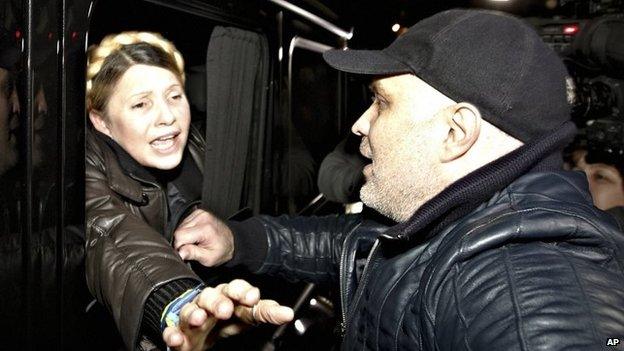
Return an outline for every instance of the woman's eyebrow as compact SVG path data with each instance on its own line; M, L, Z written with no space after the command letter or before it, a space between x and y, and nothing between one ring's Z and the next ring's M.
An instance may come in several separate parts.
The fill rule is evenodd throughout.
M132 93L127 97L122 100L125 102L126 102L135 97L140 96L145 96L153 94L151 90L144 90L146 91L141 91Z
M145 90L147 91L142 91L136 92L131 94L130 97L133 97L139 95L148 95L152 93L152 91L150 90Z

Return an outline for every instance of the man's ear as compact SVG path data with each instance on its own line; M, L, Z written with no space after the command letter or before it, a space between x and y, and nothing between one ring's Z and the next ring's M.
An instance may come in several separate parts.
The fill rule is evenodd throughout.
M110 137L112 137L108 124L102 115L99 111L91 110L89 112L89 117L91 122L97 131L98 131Z
M477 140L480 134L482 117L477 107L469 103L461 102L449 108L446 120L448 128L448 134L446 140L444 141L441 159L442 162L450 162L464 155L474 144Z

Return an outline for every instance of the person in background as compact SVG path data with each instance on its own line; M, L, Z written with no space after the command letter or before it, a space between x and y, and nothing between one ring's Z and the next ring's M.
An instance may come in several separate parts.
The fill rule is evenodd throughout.
M593 206L583 173L563 171L562 151L575 135L566 90L567 71L559 58L523 20L501 13L476 10L449 10L420 21L382 51L362 50L335 50L324 53L325 60L340 71L373 77L374 102L353 125L352 132L361 137L360 152L370 161L363 169L365 181L359 195L364 203L399 223L384 230L354 214L319 217L278 217L258 216L239 223L225 222L206 214L196 232L175 232L174 246L183 257L208 265L241 265L252 271L340 287L342 350L599 350L624 332L624 238L613 218ZM356 263L359 257L368 257L362 271Z
M18 50L12 45L9 33L4 29L0 27L0 176L15 166L18 160L17 141L16 131L19 126L19 121L18 119L20 107L15 88L14 79L15 70L20 54Z
M619 223L620 228L624 228L624 181L623 176L624 166L624 162L611 162L597 158L593 155L589 155L587 150L582 148L578 148L571 153L569 165L570 169L583 171L586 174L589 185L589 189L592 196L594 205L600 209L605 211L613 215Z
M364 177L362 171L367 162L365 158L359 153L358 141L355 136L349 135L336 146L334 150L327 155L323 160L319 169L317 184L320 191L328 200L339 203L348 204L360 201L359 198L359 191L364 181Z
M85 190L86 204L86 276L89 289L94 297L109 309L128 349L149 349L164 344L176 350L202 350L214 344L217 338L228 335L237 330L235 322L284 324L292 319L294 311L271 300L260 300L260 291L242 279L208 288L171 247L173 231L194 227L204 211L197 208L200 204L202 172L206 171L202 163L205 143L200 133L191 126L189 105L184 90L184 66L182 57L173 45L158 34L145 32L125 32L108 36L89 50L86 87L87 108L92 127L87 133Z

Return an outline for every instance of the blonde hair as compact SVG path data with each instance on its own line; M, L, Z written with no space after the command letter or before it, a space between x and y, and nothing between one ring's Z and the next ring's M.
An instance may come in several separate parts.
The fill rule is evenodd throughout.
M175 74L183 85L185 80L184 71L184 62L182 56L172 43L156 33L131 31L107 36L97 45L91 46L88 51L86 81L86 89L87 109L103 111L110 96L112 89L122 75L133 65L142 64L164 68Z

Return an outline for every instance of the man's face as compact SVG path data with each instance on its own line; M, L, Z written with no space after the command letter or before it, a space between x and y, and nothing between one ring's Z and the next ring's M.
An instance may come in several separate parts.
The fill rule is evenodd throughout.
M108 135L124 148L139 164L148 167L166 170L174 168L180 163L187 139L190 122L190 109L182 85L173 73L168 70L159 67L144 65L135 65L128 69L120 79L110 97L106 110L108 130L103 133Z
M17 161L16 135L15 131L18 126L18 122L16 116L12 115L11 97L13 90L10 85L9 74L7 70L0 68L0 176L15 165Z
M366 180L360 194L362 201L368 206L397 221L405 221L423 204L442 190L446 182L442 176L440 164L440 152L443 141L448 131L441 122L440 114L444 107L451 105L452 101L415 76L408 74L376 79L371 86L375 97L373 103L351 128L354 133L362 136L360 151L366 157L372 160L363 170Z
M602 163L586 163L587 150L577 150L572 153L573 169L583 171L587 176L590 189L595 206L603 210L606 210L615 207L624 206L624 182L618 169L613 166Z

